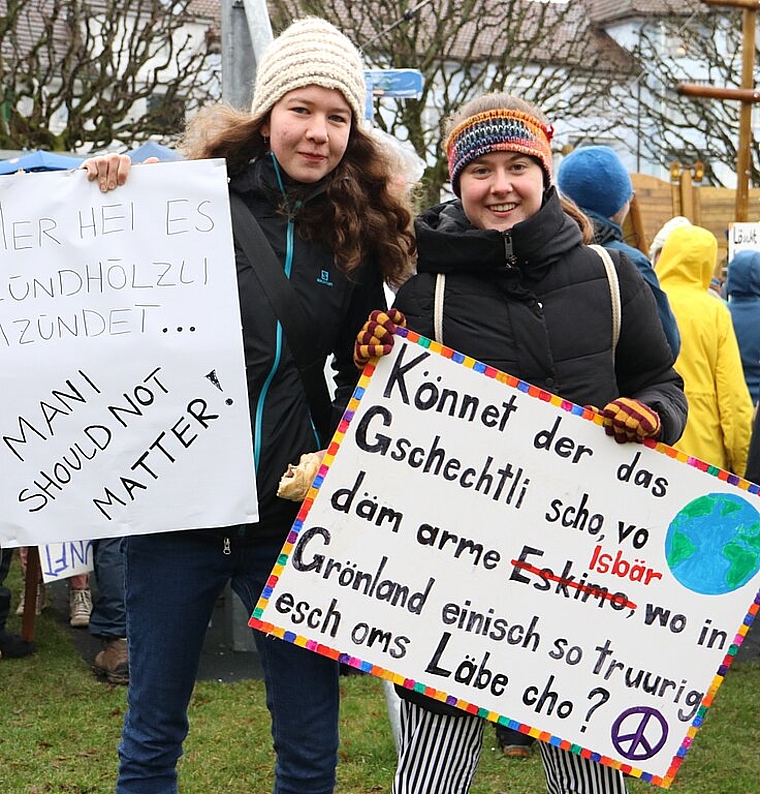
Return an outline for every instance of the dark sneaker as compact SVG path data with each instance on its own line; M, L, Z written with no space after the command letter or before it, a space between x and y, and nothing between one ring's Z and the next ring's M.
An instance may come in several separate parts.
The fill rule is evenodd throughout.
M11 633L4 631L0 631L0 658L21 658L26 657L34 653L35 649L34 643L22 639L20 635Z

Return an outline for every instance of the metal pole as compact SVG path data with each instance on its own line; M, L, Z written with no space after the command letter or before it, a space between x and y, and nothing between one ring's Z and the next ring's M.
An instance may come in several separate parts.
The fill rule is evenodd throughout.
M265 48L273 40L273 35L266 0L243 0L247 20L250 39L255 59L258 61Z
M250 107L256 70L256 64L264 49L273 37L271 25L265 0L223 0L221 6L222 48L222 98L238 109L246 109Z

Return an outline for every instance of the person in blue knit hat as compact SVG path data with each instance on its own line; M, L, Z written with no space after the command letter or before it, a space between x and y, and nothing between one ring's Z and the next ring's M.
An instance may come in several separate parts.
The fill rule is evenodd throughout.
M595 242L606 247L624 252L635 264L654 294L665 335L676 357L680 349L680 336L675 318L670 308L667 296L660 286L652 264L642 251L624 242L622 225L630 209L630 203L634 193L630 175L613 149L607 146L596 145L580 147L569 154L560 163L556 177L559 190L563 195L576 203L593 221Z

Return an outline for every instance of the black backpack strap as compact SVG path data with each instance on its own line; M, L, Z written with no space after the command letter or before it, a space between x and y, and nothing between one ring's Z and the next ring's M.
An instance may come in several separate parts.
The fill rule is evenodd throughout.
M264 234L256 218L240 196L230 191L230 205L235 238L245 254L263 290L274 310L285 332L289 348L299 371L313 421L324 445L329 439L332 428L332 402L324 374L324 361L308 344L313 330L308 323L301 303L280 262Z

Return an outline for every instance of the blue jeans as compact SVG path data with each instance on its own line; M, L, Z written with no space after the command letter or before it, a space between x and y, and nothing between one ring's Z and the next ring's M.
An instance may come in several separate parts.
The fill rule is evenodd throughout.
M250 613L255 605L280 551L280 545L259 545L236 543L233 529L231 547L225 554L222 538L170 533L125 538L127 625L130 672L128 703L119 750L120 763L116 794L177 794L176 766L189 727L187 709L192 694L206 631L216 601L228 581ZM264 675L276 761L273 794L331 794L334 788L338 746L339 691L339 663L275 637L253 632ZM245 726L245 703L240 704L241 732ZM252 780L251 791L262 789Z
M109 639L126 637L126 621L124 571L124 558L122 550L122 538L111 538L94 540L94 570L97 587L97 597L94 603L89 625L89 633L94 636Z

